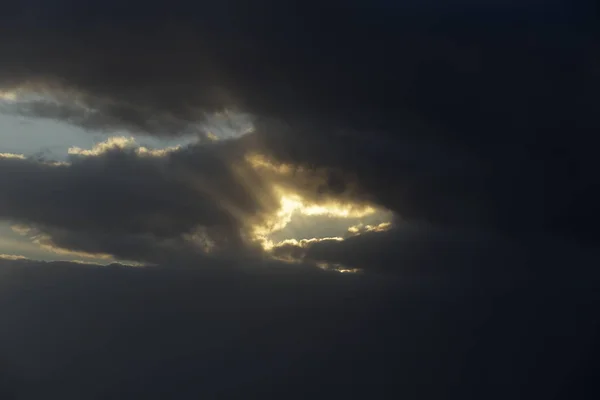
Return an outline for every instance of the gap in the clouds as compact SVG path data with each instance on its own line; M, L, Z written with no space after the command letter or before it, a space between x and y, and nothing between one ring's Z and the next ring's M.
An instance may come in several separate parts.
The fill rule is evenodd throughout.
M279 259L276 254L280 248L289 246L305 248L322 241L342 241L350 237L373 231L382 231L390 229L395 218L393 212L375 204L370 204L363 201L353 201L351 196L326 196L306 197L300 192L303 190L291 183L296 179L311 179L310 176L318 171L308 171L305 167L282 163L271 159L263 154L251 153L246 155L246 161L260 174L273 185L273 194L279 198L279 205L265 219L250 228L250 235L253 240L261 245L265 252ZM281 260L295 262L300 260L293 257ZM332 266L338 271L344 266Z
M197 121L178 121L189 126L185 131L144 132L143 128L127 129L127 121L123 121L123 128L108 124L105 131L103 126L85 126L86 119L98 113L102 118L102 110L91 109L80 101L77 93L61 92L54 93L48 88L35 90L26 87L8 91L0 91L0 152L5 153L22 154L27 157L37 156L54 161L66 161L69 148L90 149L114 137L132 138L138 146L153 150L157 149L181 147L206 139L210 141L236 139L254 131L254 123L252 115L231 110L209 113L200 113ZM72 123L68 116L38 114L28 115L28 107L37 102L43 104L51 104L56 107L74 107L82 114L80 123Z
M161 149L187 145L196 142L197 138L191 135L177 138L160 138L130 133L123 131L107 133L93 132L65 123L46 119L28 118L12 115L0 114L0 152L22 154L27 157L38 155L48 160L57 161L65 161L68 157L70 148L91 149L101 143L107 142L110 138L119 137L132 138L137 145L151 149Z
M259 241L264 249L268 252L279 245L323 240L342 240L370 229L388 229L393 218L392 212L371 206L338 202L333 201L317 203L306 200L296 193L288 193L281 191L280 206L264 224L255 227L253 233L255 240Z

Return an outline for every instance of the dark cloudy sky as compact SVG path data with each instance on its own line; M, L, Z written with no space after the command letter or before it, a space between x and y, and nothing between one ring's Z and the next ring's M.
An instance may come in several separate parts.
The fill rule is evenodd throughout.
M600 266L598 133L600 129L600 44L593 5L562 1L337 1L118 1L22 0L3 7L0 20L0 397L9 399L204 398L209 399L318 398L431 399L450 398L596 398L593 368L598 355Z

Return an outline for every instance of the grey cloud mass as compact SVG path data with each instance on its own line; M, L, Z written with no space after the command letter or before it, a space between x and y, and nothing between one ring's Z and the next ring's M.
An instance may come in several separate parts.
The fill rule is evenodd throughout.
M208 253L260 254L252 229L264 223L281 206L275 184L313 201L368 201L360 198L361 191L349 177L346 183L342 174L338 176L343 185L339 188L331 184L336 171L324 170L291 170L288 174L274 173L256 168L248 157L254 147L245 145L244 141L230 140L196 144L168 150L154 150L136 146L125 140L113 139L91 150L73 149L68 162L56 163L10 154L0 156L0 186L4 189L0 195L0 217L30 228L32 237L42 235L44 245L93 254L108 254L122 259L155 263L168 263L175 258L180 262L202 259Z
M31 155L13 135L0 136L0 222L23 242L75 259L123 261L103 266L34 260L16 248L0 251L0 398L9 400L138 398L225 399L445 399L599 399L594 369L598 359L600 214L598 145L600 76L599 33L591 5L562 1L387 1L383 0L225 1L128 1L20 0L0 9L0 116L13 118L5 127L36 120L28 138L69 126L89 138L66 146L67 158L54 160L51 151Z
M595 398L597 390L589 369L597 356L597 293L594 282L569 279L491 284L383 277L335 274L286 266L242 270L204 269L97 267L71 264L0 260L0 355L0 392L5 398L32 399L47 396L68 399L136 398L159 399L174 393L183 398L197 397L323 399L339 396L354 398L373 396L384 399L420 395L430 398L481 398L502 399L513 394L522 397L544 395L550 398Z
M114 147L101 154L93 156L72 155L69 164L51 165L31 159L0 157L0 185L3 189L0 199L0 212L3 218L35 227L46 233L50 233L55 243L66 248L94 253L109 253L129 259L141 258L151 262L157 245L169 248L171 241L185 248L193 245L183 243L182 235L194 233L197 226L206 228L217 247L240 249L242 242L241 232L245 223L254 218L258 221L265 212L275 207L276 200L270 193L270 187L250 168L241 163L239 173L234 170L233 160L226 149L227 143L210 146L193 146L162 156L140 155L133 149Z
M600 127L594 112L599 79L593 43L598 34L583 14L555 4L544 14L508 2L502 6L473 8L473 18L443 8L435 1L431 7L396 7L388 13L356 2L343 6L335 2L296 2L288 7L267 1L251 7L237 2L192 4L178 1L166 7L157 1L115 11L111 2L77 6L66 1L31 13L26 1L6 16L12 22L4 24L0 52L9 62L0 67L0 85L6 90L36 90L59 101L38 100L8 107L8 112L65 120L91 129L110 130L123 128L155 135L178 135L196 131L208 113L230 109L247 112L257 117L257 134L273 157L314 168L330 168L354 175L380 203L408 219L452 226L473 226L515 234L548 231L558 235L597 242L596 190L598 166L593 153L593 133Z

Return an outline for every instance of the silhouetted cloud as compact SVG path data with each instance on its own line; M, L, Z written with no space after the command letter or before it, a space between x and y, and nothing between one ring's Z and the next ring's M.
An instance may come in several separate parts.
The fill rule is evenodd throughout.
M59 262L48 263L0 260L0 376L0 392L8 398L28 399L46 396L65 398L160 398L175 393L180 397L275 398L318 398L369 396L385 399L409 397L415 393L433 398L448 397L478 399L486 395L498 400L514 393L526 397L542 394L549 398L595 398L594 377L583 374L593 366L599 349L591 347L598 329L596 280L566 278L542 282L531 279L522 282L486 284L476 279L459 282L330 273L296 267L242 265L237 271L219 268L132 268L120 266L98 267Z
M443 225L498 230L515 234L544 231L598 242L597 195L593 188L598 170L591 133L599 128L594 109L595 89L600 83L593 43L596 33L581 10L556 3L541 14L531 3L499 2L482 7L469 3L398 6L376 2L369 6L355 2L260 2L251 6L241 2L204 2L197 6L185 1L136 3L118 12L112 2L76 4L67 1L33 7L26 1L5 13L0 54L9 61L0 67L0 81L8 112L63 120L92 129L121 130L167 136L205 132L201 125L211 113L227 109L248 112L256 118L255 140L263 154L286 163L330 171L329 190L347 187L349 177L365 191L361 194L408 219ZM27 98L27 91L37 92L38 98Z
M159 249L167 250L171 248L190 251L202 240L198 227L204 227L216 248L240 249L243 241L242 231L251 220L259 222L265 213L275 207L277 199L270 195L270 187L242 160L239 165L225 149L228 145L194 146L168 152L153 151L134 147L128 148L118 141L109 142L88 153L80 150L71 155L70 162L56 165L20 158L0 158L2 173L0 177L0 213L3 218L39 229L39 234L49 235L48 240L58 246L91 253L108 253L133 260L152 261Z
M531 279L542 281L560 279L566 275L590 274L598 277L597 265L600 261L600 253L595 249L586 248L576 244L545 237L534 236L526 239L515 240L505 237L487 234L474 230L448 230L426 225L419 225L399 222L394 228L383 231L374 230L355 234L342 240L328 239L308 241L287 241L279 244L272 253L280 259L321 266L339 270L359 270L365 272L388 275L394 275L407 279L439 279L448 283L469 281L478 282L494 282L501 285L505 282L523 281Z
M137 145L133 139L114 137L89 149L71 148L68 161L58 163L11 155L0 157L0 188L0 217L18 225L16 232L29 237L44 248L57 252L61 251L78 252L97 256L110 255L119 259L155 263L202 259L209 255L234 257L252 255L261 257L263 243L271 232L286 226L297 208L307 208L304 213L358 216L375 212L366 199L360 199L360 189L353 187L336 189L330 184L333 174L330 170L296 170L289 173L274 172L257 164L244 140L228 140L162 149L151 149Z
M14 224L10 234L71 258L136 261L99 266L81 263L35 261L3 248L0 266L0 397L9 399L202 398L396 398L594 398L590 365L597 356L598 306L599 172L595 134L599 131L597 29L584 7L556 0L544 8L538 2L502 0L490 2L428 0L423 2L352 1L121 1L24 0L7 4L0 13L0 114L55 120L114 135L90 148L71 147L62 162L0 149L0 219ZM184 141L189 144L160 149L139 145L129 134ZM296 233L292 220L313 217L324 227Z

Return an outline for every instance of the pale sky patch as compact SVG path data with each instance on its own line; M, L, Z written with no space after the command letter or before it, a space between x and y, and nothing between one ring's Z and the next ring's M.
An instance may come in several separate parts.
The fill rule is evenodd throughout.
M253 227L251 231L252 238L260 243L265 250L270 251L275 247L284 244L307 245L316 241L325 240L343 240L353 226L379 227L384 228L392 216L390 211L366 205L331 201L320 203L314 203L302 198L299 194L286 192L276 188L276 193L280 194L280 207L264 222Z
M110 137L132 137L139 146L148 149L161 149L187 145L196 141L197 137L161 138L132 134L128 132L114 132L110 134L99 132L91 132L79 127L62 122L46 119L26 118L19 116L4 114L0 113L0 153L15 154L21 154L25 156L41 155L48 160L57 161L67 161L69 148L91 149L100 143L106 142Z

